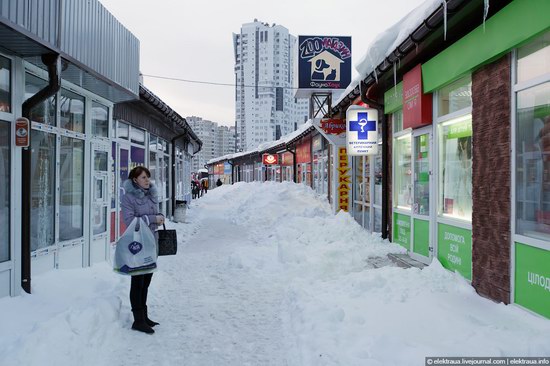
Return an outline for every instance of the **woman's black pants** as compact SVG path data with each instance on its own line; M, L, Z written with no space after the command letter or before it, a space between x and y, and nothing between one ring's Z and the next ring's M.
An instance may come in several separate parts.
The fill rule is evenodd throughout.
M130 302L131 302L132 311L144 310L146 306L147 298L148 288L151 282L152 277L152 273L148 274L131 276Z

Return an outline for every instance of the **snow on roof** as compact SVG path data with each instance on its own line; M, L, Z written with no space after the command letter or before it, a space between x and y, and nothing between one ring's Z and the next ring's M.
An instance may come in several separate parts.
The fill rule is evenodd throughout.
M309 120L303 124L296 130L291 133L286 135L282 137L278 140L261 143L256 149L226 155L211 159L206 164L212 164L221 161L233 159L242 156L254 153L257 153L268 150L271 148L281 144L286 144L290 142L301 134L309 128L313 126L312 120Z
M377 36L368 48L366 53L355 66L356 69L363 78L369 74L388 56L426 19L440 6L446 1L444 0L427 0L410 12L404 17L393 25Z

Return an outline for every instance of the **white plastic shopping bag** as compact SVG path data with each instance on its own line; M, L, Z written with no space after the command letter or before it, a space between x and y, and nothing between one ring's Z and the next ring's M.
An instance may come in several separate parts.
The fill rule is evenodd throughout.
M153 233L143 219L135 217L132 221L118 241L116 246L113 267L115 272L127 275L135 275L151 273L156 270L157 254L156 241Z

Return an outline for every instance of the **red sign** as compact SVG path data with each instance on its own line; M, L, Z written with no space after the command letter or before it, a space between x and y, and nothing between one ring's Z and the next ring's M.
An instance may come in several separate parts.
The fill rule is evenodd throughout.
M277 165L278 163L278 155L276 154L263 154L262 159L264 165Z
M320 123L320 127L326 132L324 133L338 135L346 132L346 121L342 119L322 119Z
M286 152L282 154L281 159L281 165L286 166L292 166L293 164L293 157L292 153L288 152Z
M311 141L312 140L308 139L296 147L296 161L298 164L303 163L311 163Z
M21 117L22 118L17 118L15 126L15 145L19 147L29 147L29 140L30 124L28 119Z
M403 80L403 127L404 129L424 126L432 123L432 94L422 94L422 79L421 66L420 64L404 75Z

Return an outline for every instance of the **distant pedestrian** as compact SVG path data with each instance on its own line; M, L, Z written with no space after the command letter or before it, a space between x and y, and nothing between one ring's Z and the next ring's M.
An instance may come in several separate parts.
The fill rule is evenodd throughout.
M204 178L202 182L203 193L204 192L206 194L208 190L209 186L208 178Z
M220 178L219 177L216 183L216 186L219 187L223 184Z
M158 235L155 230L166 221L164 217L159 211L158 194L157 188L150 181L150 171L146 168L142 166L138 166L130 171L128 178L123 184L125 193L121 200L122 217L126 226L130 225L135 217L142 218L148 225L151 230L154 234L156 241L158 241ZM132 329L150 334L154 333L153 326L160 324L148 318L147 305L147 298L148 290L153 274L134 275L131 278L130 298L131 308L134 318Z
M197 199L199 195L199 189L197 185L195 180L192 179L191 182L192 193L192 197L193 199Z

